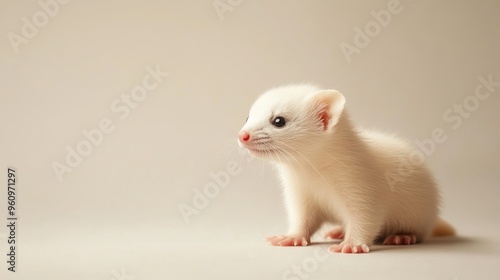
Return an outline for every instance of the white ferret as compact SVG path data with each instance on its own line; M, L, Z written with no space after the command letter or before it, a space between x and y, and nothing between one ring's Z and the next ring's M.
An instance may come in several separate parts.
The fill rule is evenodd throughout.
M269 160L276 164L283 184L290 228L286 235L267 237L269 243L279 246L305 246L311 243L310 238L325 221L342 225L326 234L326 238L343 239L341 243L329 247L331 252L354 253L369 252L373 242L380 241L389 245L408 245L423 241L431 235L454 235L454 230L450 225L438 218L439 206L439 194L433 178L428 169L420 162L411 161L412 150L405 142L385 134L358 131L353 127L344 108L346 98L337 90L322 90L310 85L291 85L270 90L258 98L251 108L248 119L238 135L239 145L246 148L252 156Z

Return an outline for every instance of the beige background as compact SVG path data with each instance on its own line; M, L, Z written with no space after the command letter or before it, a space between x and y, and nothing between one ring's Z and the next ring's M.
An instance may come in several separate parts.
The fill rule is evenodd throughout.
M499 154L500 86L493 86L491 96L478 104L455 130L442 116L456 104L472 101L480 76L500 82L500 5L498 1L400 1L399 12L348 62L340 47L343 42L354 45L356 30L375 20L370 11L386 10L391 1L218 1L231 8L219 15L212 1L73 1L57 5L59 10L30 39L23 35L24 16L30 21L43 10L37 1L3 0L0 4L0 179L6 183L6 168L13 165L18 171L18 273L7 272L6 262L0 257L1 279L236 279L302 279L287 273L294 265L306 265L308 279L366 279L473 279L480 270L483 280L499 278ZM235 137L253 100L269 87L298 82L311 82L344 92L353 119L361 126L395 133L411 141L429 138L433 130L441 127L448 137L426 159L440 183L443 195L443 216L457 227L460 237L404 248L375 247L374 253L364 256L332 255L319 260L328 244L301 248L271 248L262 239L267 235L284 233L287 224L278 185L270 166L237 153ZM54 161L64 164L68 146L72 149L86 139L82 131L97 129L104 118L115 128L60 181L53 169ZM179 205L191 205L195 192L215 181L209 174L225 172L227 164L237 163L241 171L186 224L179 210ZM169 73L126 117L111 107L124 105L120 96L126 96L148 76L147 66ZM6 189L0 192L0 222L6 224ZM6 256L6 226L0 226L1 256ZM11 42L12 32L25 39L17 48Z

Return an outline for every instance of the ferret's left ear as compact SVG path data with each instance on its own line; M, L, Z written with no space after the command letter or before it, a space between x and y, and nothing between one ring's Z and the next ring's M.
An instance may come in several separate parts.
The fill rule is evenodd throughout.
M312 100L315 111L316 117L320 118L324 131L331 131L338 122L341 115L343 111L345 103L345 98L339 91L333 90L321 90L312 95Z

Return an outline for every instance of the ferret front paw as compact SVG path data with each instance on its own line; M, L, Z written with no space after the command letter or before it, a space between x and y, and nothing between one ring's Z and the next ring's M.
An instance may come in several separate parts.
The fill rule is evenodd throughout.
M416 236L414 235L390 235L388 236L387 236L383 243L385 245L408 245L415 244L416 242Z
M274 236L268 237L266 239L271 245L276 246L306 246L311 243L310 242L310 237L300 236L289 236L282 235L278 236Z
M337 245L332 245L328 250L333 253L367 253L371 250L367 244L354 244L348 241L344 241Z

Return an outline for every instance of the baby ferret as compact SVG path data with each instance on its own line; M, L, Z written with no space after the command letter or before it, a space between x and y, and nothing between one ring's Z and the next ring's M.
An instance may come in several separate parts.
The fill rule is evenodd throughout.
M407 143L390 135L373 132L360 131L353 126L344 107L346 102L344 96L336 90L321 90L311 85L291 85L270 90L261 95L251 107L247 121L237 136L239 145L247 150L252 156L269 160L276 165L282 182L286 206L289 218L289 232L285 235L267 237L269 243L279 246L305 246L311 243L310 239L323 223L330 222L341 226L325 234L327 238L343 239L342 243L330 246L329 251L347 253L368 253L372 244L377 241L390 245L408 245L423 241L431 235L451 235L455 232L450 225L438 218L439 206L439 193L434 180L426 165L409 160L412 150Z

